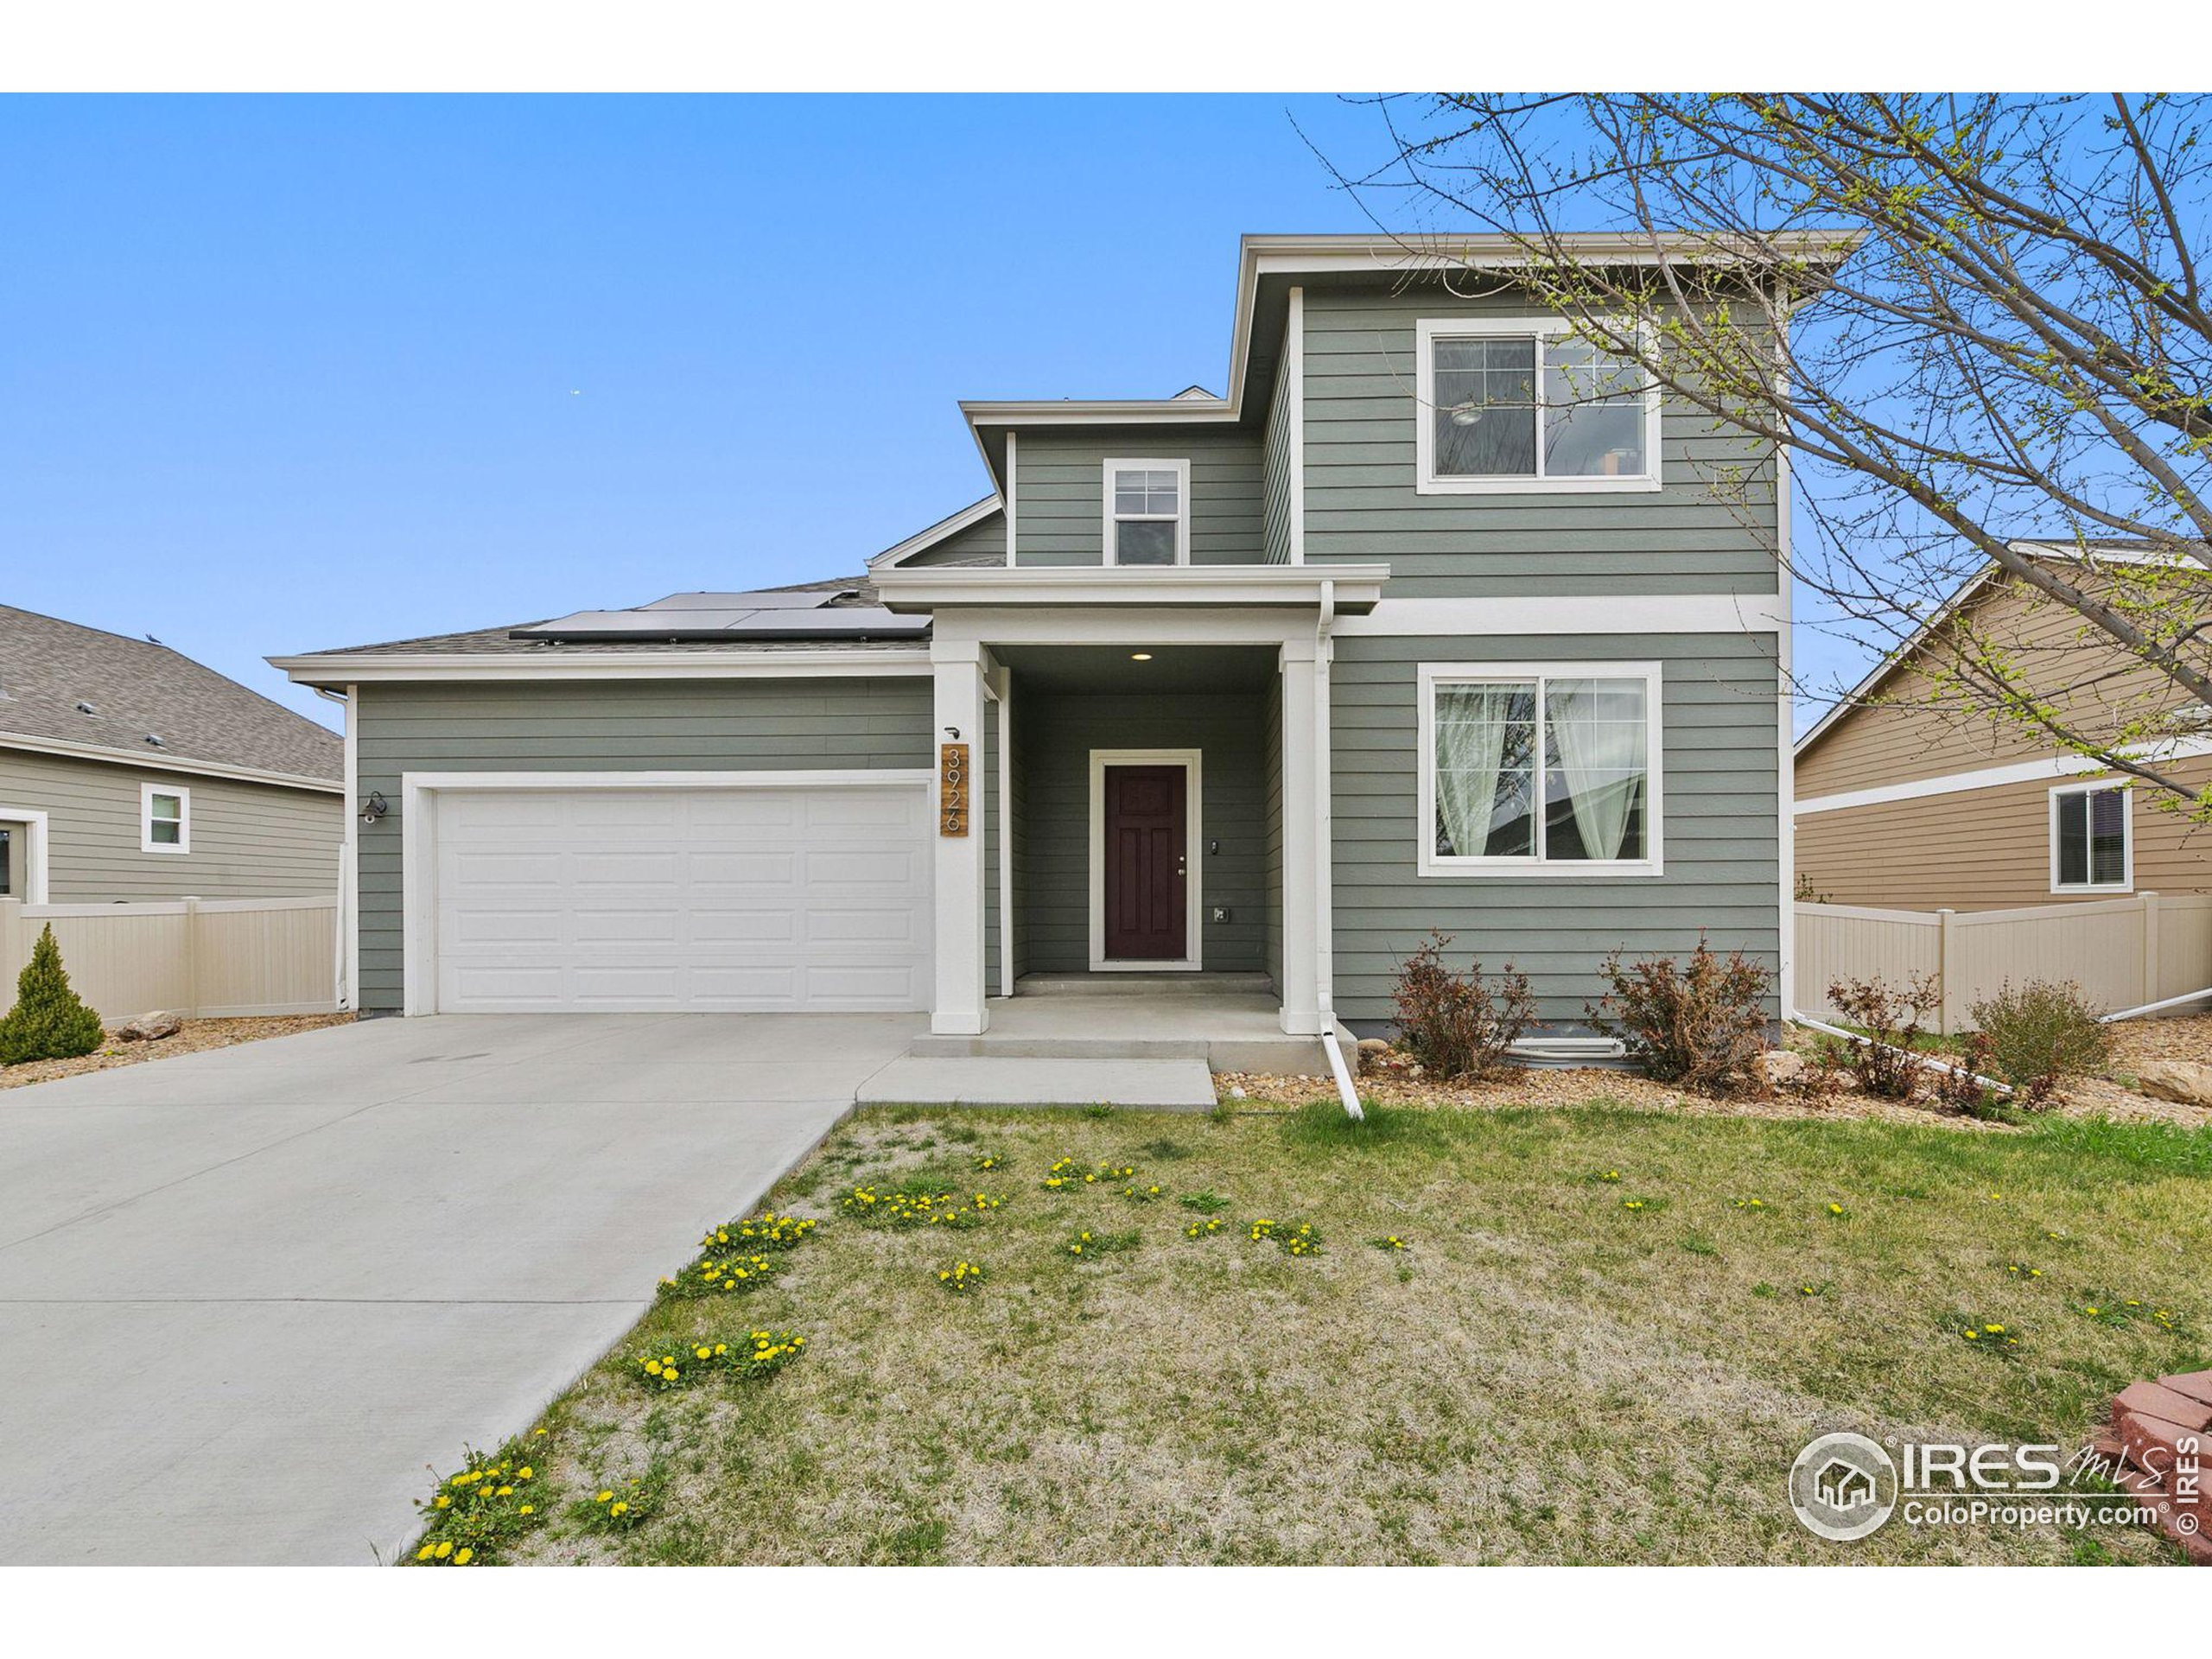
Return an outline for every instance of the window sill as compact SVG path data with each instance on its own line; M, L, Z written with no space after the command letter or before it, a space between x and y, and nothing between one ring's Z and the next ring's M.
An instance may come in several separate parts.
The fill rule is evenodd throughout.
M2100 885L2082 884L2065 885L2053 884L2049 890L2052 894L2061 896L2084 896L2123 897L2133 896L2134 891L2132 882L2127 883Z
M1658 492L1662 486L1662 480L1653 475L1628 477L1522 478L1424 478L1417 480L1416 494L1430 495L1615 494Z
M1663 874L1663 861L1659 860L1618 861L1566 861L1449 859L1430 857L1421 860L1417 874L1423 879L1480 880L1503 878L1564 880L1659 877Z

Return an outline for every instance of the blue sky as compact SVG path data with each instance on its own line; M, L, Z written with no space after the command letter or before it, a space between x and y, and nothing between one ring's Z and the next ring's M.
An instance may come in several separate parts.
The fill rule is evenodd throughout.
M1292 124L1347 161L1382 153L1375 113L1326 98L0 99L0 523L8 602L168 644L321 720L337 711L284 684L264 655L497 624L702 587L741 588L837 573L985 491L983 471L953 404L961 397L1160 395L1224 378L1236 238L1242 232L1364 228Z

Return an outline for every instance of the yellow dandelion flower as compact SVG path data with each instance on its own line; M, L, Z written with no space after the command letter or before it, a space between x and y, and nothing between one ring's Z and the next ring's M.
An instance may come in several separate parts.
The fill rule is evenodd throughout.
M462 1547L454 1555L454 1565L467 1566L474 1558L474 1550L467 1547Z
M614 1496L611 1490L602 1490L597 1494L594 1501L602 1503L610 1502Z
M435 1555L436 1559L443 1560L451 1554L454 1547L450 1541L440 1542L435 1548Z

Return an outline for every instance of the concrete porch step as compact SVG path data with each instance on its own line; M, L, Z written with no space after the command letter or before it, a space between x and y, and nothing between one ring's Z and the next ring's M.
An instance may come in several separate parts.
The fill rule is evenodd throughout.
M1115 972L1025 975L1016 981L1016 995L1147 996L1266 995L1273 990L1272 982L1264 972Z
M1135 1108L1202 1111L1213 1109L1217 1096L1204 1060L1196 1058L1096 1059L995 1056L950 1058L912 1053L893 1061L863 1084L855 1096L859 1103L1077 1106L1103 1104Z
M1049 1060L1102 1064L1126 1061L1195 1061L1211 1071L1317 1075L1327 1071L1327 1063L1318 1038L1275 1033L1245 1035L1145 1035L1129 1032L1098 1034L1001 1033L995 1031L975 1036L918 1035L909 1044L909 1056L929 1058ZM1347 1042L1346 1053L1357 1054L1357 1042Z

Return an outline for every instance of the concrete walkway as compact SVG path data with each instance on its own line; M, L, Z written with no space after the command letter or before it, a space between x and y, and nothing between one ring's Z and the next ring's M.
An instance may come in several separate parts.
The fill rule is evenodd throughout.
M925 1016L460 1016L370 1021L0 1092L0 1563L369 1562L404 1542L435 1470L520 1429L643 1313L658 1276L685 1259L703 1227L745 1210L844 1115L866 1077L905 1051Z

